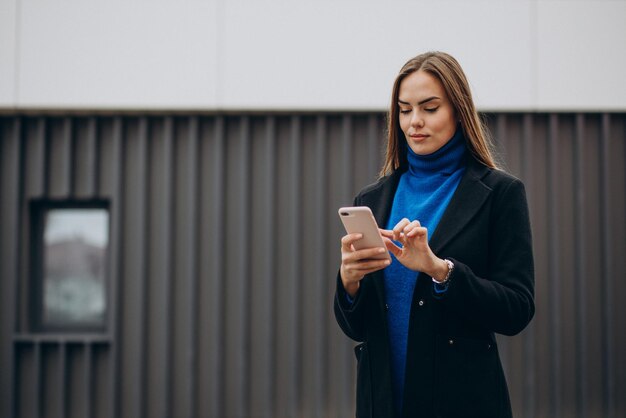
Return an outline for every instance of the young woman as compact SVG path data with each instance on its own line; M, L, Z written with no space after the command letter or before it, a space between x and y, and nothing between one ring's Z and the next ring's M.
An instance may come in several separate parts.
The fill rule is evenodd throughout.
M357 417L511 417L510 401L494 334L515 335L525 328L534 315L534 280L531 232L524 186L521 181L497 168L491 152L491 146L474 105L468 83L458 62L447 53L429 52L411 59L402 68L394 83L388 121L388 139L386 157L378 182L363 189L353 204L372 208L387 247L355 250L353 246L360 234L345 235L341 241L342 258L334 305L336 319L347 336L361 343L355 349L357 357ZM373 260L371 256L386 251L392 252L392 261Z

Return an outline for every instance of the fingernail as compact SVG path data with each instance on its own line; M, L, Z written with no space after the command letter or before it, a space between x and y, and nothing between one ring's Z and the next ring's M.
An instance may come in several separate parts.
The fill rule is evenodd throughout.
M379 248L378 251L378 253L384 253L385 251L385 249L383 248Z

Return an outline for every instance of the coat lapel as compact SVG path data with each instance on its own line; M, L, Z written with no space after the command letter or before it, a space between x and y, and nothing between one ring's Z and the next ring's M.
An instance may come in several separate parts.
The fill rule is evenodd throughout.
M359 204L370 207L379 227L385 227L391 210L395 194L402 172L396 171L387 178L383 180L376 186L368 192L362 195ZM384 277L382 270L372 273L371 278L378 295L379 307L385 313L385 304L386 298L385 294Z
M385 179L369 192L363 195L361 203L362 205L370 207L379 227L384 228L388 219L392 206L395 194L402 172L396 171L387 178Z
M476 161L472 158L468 158L467 170L444 213L440 222L429 242L432 251L437 254L464 228L481 209L491 192L490 188L482 182L482 178L487 174L489 169Z

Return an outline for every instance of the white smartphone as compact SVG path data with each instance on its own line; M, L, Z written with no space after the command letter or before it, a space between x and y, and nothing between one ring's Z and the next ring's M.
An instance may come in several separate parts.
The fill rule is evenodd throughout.
M354 248L358 250L362 249L379 247L386 248L375 219L369 207L363 206L356 206L354 207L343 207L338 210L339 215L344 227L348 234L357 233L363 234L362 238L354 242ZM375 259L390 259L389 251L372 257Z

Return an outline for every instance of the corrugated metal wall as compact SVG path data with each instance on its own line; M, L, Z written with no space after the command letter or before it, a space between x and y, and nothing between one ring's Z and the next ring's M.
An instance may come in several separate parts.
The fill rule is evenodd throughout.
M335 209L350 202L357 190L375 179L382 155L384 120L382 114L311 114L47 116L7 115L0 119L0 417L346 417L354 414L354 362L351 342L339 332L332 313L332 297L342 232ZM536 316L530 327L517 337L499 339L517 417L623 417L626 413L626 146L626 114L489 114L489 121L507 169L525 180L531 210L536 258ZM29 201L39 199L108 200L111 216L107 331L103 333L35 333L30 327L29 291L32 266Z

